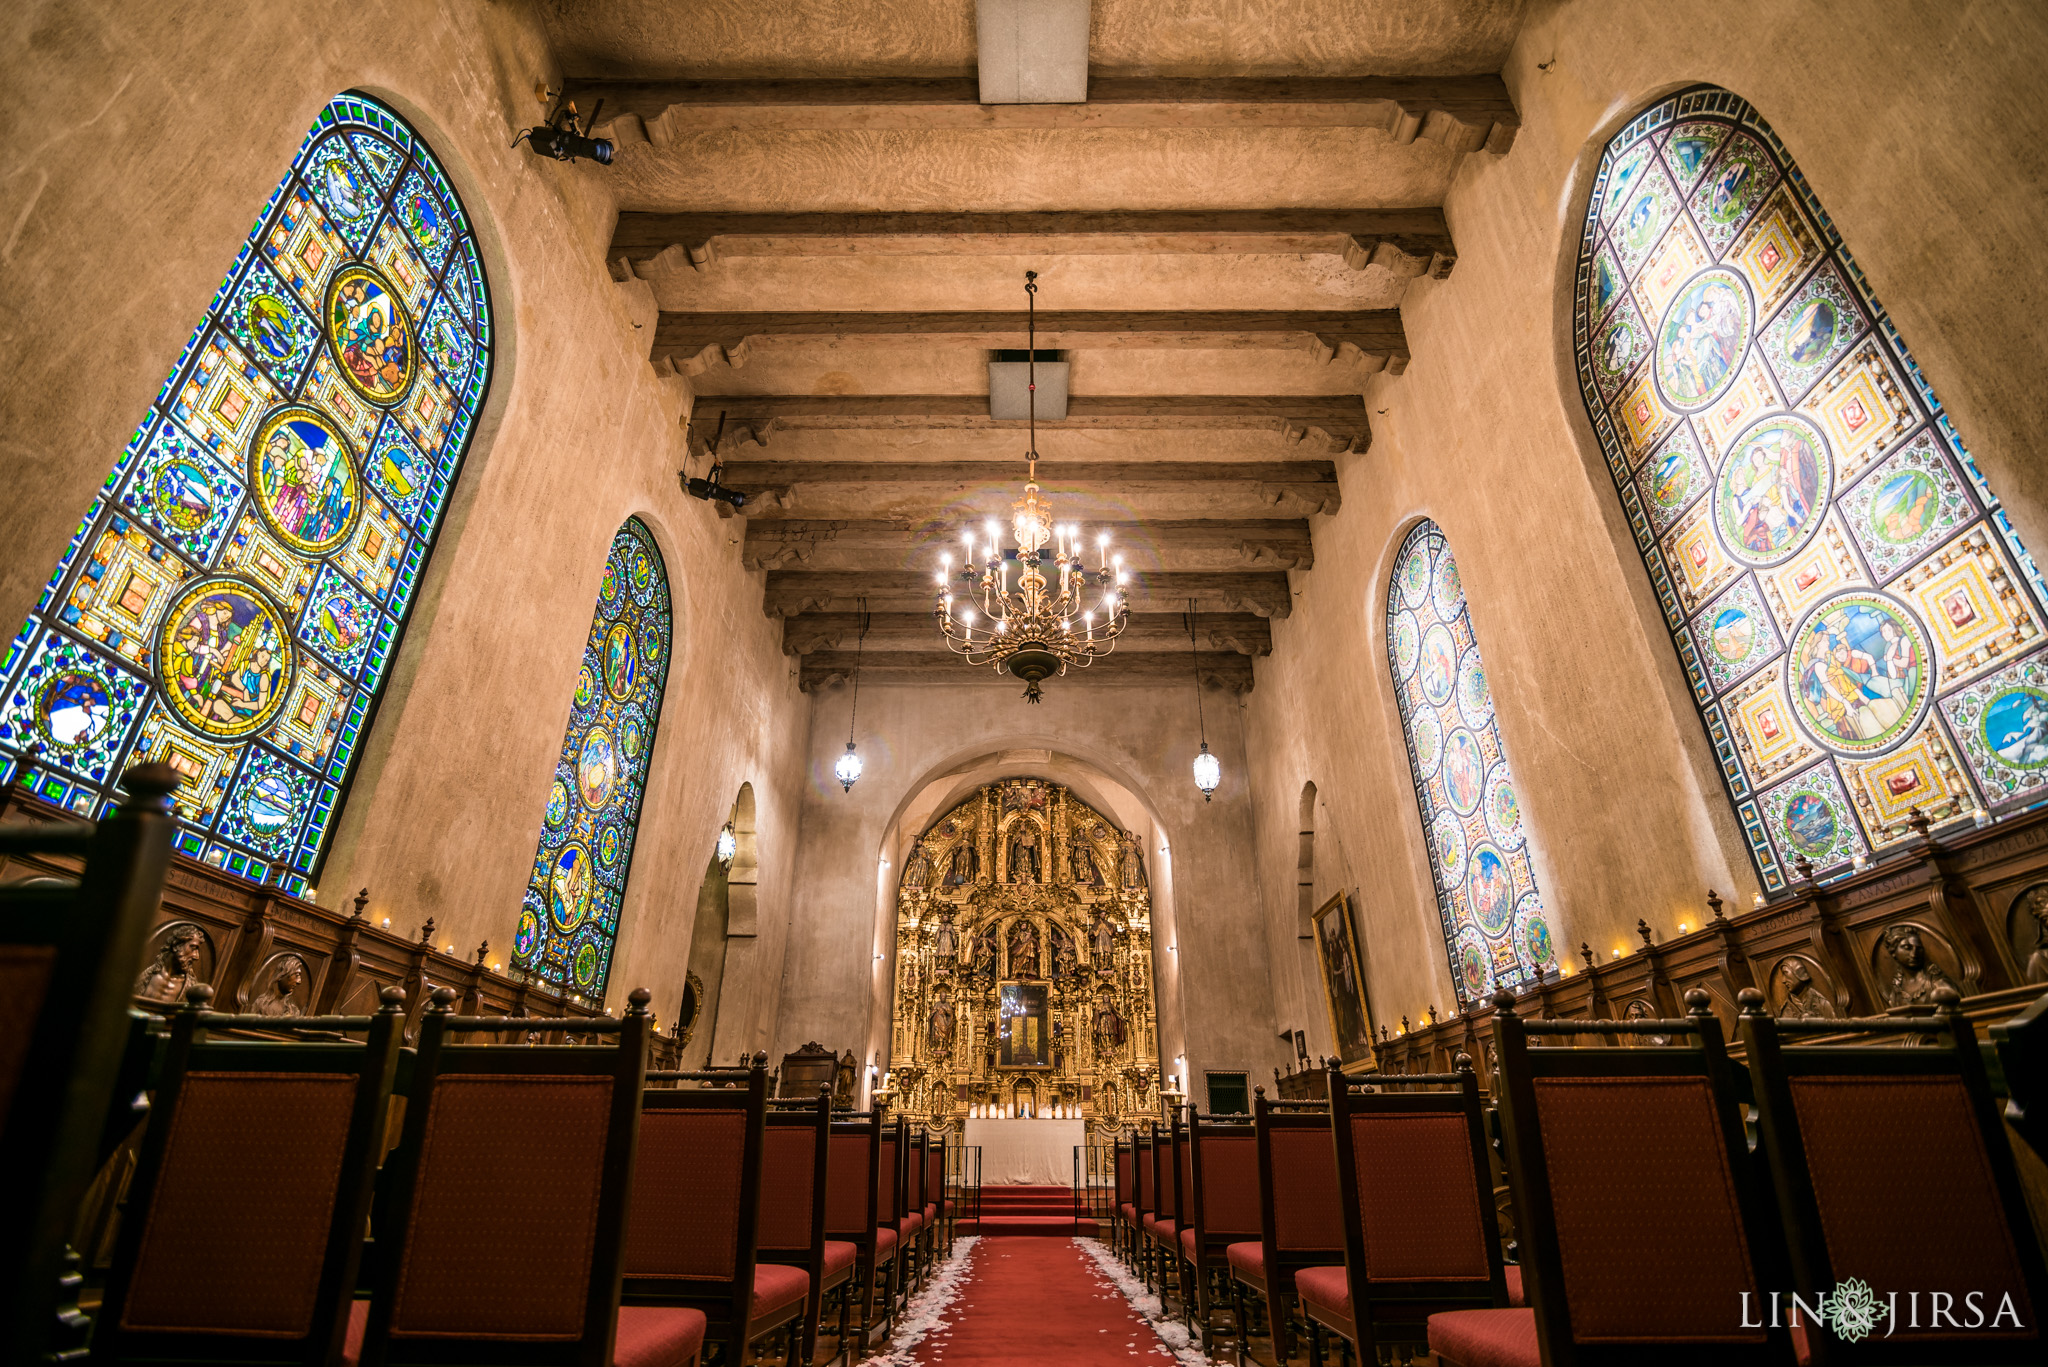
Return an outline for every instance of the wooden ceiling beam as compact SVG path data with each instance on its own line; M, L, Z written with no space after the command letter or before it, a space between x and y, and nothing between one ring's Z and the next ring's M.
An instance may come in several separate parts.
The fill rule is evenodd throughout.
M1410 355L1398 309L1377 310L1039 310L1035 322L1040 347L1058 349L1092 349L1112 347L1191 347L1237 349L1267 349L1314 346L1329 360L1351 346L1362 363L1400 373ZM743 346L759 338L780 342L839 341L851 338L932 346L1009 347L1027 331L1025 310L901 312L863 311L660 312L651 357L697 368L721 355L735 366L744 362Z
M860 618L856 612L808 612L784 620L783 651L791 656L837 651L852 652L860 640ZM870 661L904 652L929 652L939 648L938 630L929 610L912 613L872 612L867 635L860 647ZM1270 655L1272 645L1270 622L1252 613L1203 613L1197 626L1201 651L1257 656ZM1171 612L1133 613L1117 648L1135 652L1188 651L1188 638L1180 610Z
M567 93L587 111L602 97L613 116L640 119L657 140L699 131L747 129L786 131L833 129L888 130L955 129L1360 127L1380 129L1399 145L1421 139L1441 142L1453 152L1509 149L1520 119L1499 74L1436 77L1356 77L1192 78L1091 75L1085 104L981 105L976 77L759 80L649 80L571 79Z
M1134 653L1120 645L1117 651L1082 669L1043 683L1046 690L1082 684L1109 685L1186 686L1198 677L1203 686L1241 694L1250 692L1254 684L1253 659L1234 653L1205 654L1199 658L1199 669L1187 650ZM865 685L913 685L984 684L1018 693L1022 685L988 665L976 667L942 648L925 652L888 655L866 654L858 661L861 680ZM831 651L804 655L799 666L799 686L804 691L852 679L856 664L855 651Z
M645 262L673 249L698 269L721 257L790 257L895 254L932 255L1165 253L1170 254L1337 254L1356 269L1378 264L1404 276L1448 276L1457 254L1441 208L965 213L674 213L627 211L619 214L608 257L613 262Z
M1341 500L1334 461L1278 462L1057 462L1040 467L1040 483L1064 520L1093 523L1107 517L1152 520L1301 517L1337 511ZM748 515L828 520L884 520L921 525L938 516L1007 514L1008 500L1016 498L1022 470L1020 462L726 461L721 479L727 486L748 493Z
M1362 396L1225 395L1221 396L1112 396L1070 395L1065 420L1042 423L1050 430L1269 430L1304 438L1311 429L1323 433L1332 451L1364 451L1370 444L1369 416ZM698 395L695 399L691 422L693 434L707 444L724 416L727 439L745 436L765 446L772 432L784 430L1009 430L1027 427L1023 420L992 420L986 395Z
M885 571L863 574L780 570L767 573L763 609L770 618L791 618L807 612L856 612L863 597L872 613L931 613L936 600L933 576L923 571ZM1248 613L1269 619L1286 617L1291 609L1291 593L1286 572L1190 573L1133 573L1127 590L1133 613L1180 612L1191 597L1203 612Z
M747 523L741 562L749 571L794 568L837 571L936 570L942 554L961 555L957 526L885 520L750 519ZM1087 523L1090 563L1094 561L1093 537L1109 534L1112 548L1132 570L1208 571L1254 569L1311 569L1313 554L1309 524L1304 519L1260 519L1252 520L1182 520L1136 523Z

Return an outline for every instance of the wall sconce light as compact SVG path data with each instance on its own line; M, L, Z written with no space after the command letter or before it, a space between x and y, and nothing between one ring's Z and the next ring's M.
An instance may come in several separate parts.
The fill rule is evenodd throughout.
M722 870L729 871L736 854L736 838L732 822L728 820L719 831L716 842L716 856Z

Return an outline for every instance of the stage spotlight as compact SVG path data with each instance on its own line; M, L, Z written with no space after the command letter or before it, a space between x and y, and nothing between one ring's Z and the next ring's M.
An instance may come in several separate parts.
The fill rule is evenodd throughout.
M613 161L614 145L611 140L592 138L587 131L595 126L604 101L600 98L587 122L580 117L573 102L562 104L544 124L521 132L512 142L514 147L524 140L536 154L571 163L581 157L607 166Z

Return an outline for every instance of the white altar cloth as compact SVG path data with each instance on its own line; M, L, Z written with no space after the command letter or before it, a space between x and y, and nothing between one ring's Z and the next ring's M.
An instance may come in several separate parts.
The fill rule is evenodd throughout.
M1086 1142L1085 1120L1021 1119L970 1119L965 1122L964 1144L981 1148L980 1180L983 1186L1006 1184L1053 1185L1070 1188L1074 1179L1073 1148Z

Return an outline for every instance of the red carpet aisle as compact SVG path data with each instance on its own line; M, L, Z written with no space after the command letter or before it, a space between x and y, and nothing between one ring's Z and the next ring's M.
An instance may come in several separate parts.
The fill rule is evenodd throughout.
M1109 1364L1144 1364L1148 1367L1176 1367L1179 1362L1200 1363L1199 1353L1176 1356L1103 1271L1088 1247L1095 1241L1028 1237L983 1237L974 1242L969 1267L948 1304L913 1307L904 1324L914 1332L916 1319L925 1319L920 1343L905 1343L884 1356L867 1360L870 1367L1001 1367L1058 1363L1065 1367L1105 1367Z

